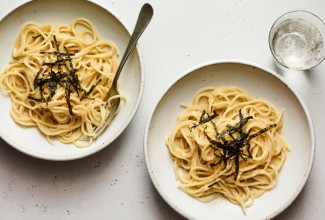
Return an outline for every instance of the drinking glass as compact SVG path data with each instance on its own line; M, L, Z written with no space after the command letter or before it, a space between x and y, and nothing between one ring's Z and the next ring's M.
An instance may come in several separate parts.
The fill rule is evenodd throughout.
M325 56L324 40L325 34L325 24L320 18L312 13L305 11L291 11L278 18L274 23L269 34L269 44L272 54L277 62L284 67L294 70L307 70L316 66L322 62Z

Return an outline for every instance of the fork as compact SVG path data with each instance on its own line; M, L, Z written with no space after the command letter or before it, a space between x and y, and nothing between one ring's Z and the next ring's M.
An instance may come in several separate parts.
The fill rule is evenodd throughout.
M128 44L115 75L111 86L104 100L106 101L110 98L108 97L119 96L110 100L111 105L110 107L110 111L107 117L103 126L96 128L93 137L96 138L101 134L112 121L117 113L120 101L119 93L117 89L117 82L121 72L132 50L136 44L138 40L150 22L153 15L153 9L150 4L146 3L142 7L139 14L135 27ZM107 109L108 105L108 101L105 106Z

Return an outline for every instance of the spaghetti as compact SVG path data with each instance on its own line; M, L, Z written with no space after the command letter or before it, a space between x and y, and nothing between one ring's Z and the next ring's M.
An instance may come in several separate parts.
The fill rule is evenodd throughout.
M20 125L28 127L38 127L51 143L51 136L64 143L72 143L79 147L86 147L92 143L96 128L103 126L104 122L110 111L105 105L110 104L110 100L118 97L110 97L108 101L104 100L111 85L117 69L117 56L118 50L115 44L108 40L100 40L93 25L88 19L78 18L68 25L53 25L49 24L41 25L30 22L23 26L14 44L11 63L0 74L0 86L4 92L9 94L12 101L10 113L14 121Z
M174 170L176 177L180 182L179 188L193 197L203 202L209 202L220 196L227 198L230 202L240 205L244 211L254 203L254 199L260 196L266 191L275 187L278 180L278 174L286 158L289 148L281 132L283 121L283 110L278 114L273 106L268 102L254 98L242 89L235 87L206 87L199 90L194 97L192 105L182 104L183 110L178 116L175 127L166 140L166 144L174 162Z

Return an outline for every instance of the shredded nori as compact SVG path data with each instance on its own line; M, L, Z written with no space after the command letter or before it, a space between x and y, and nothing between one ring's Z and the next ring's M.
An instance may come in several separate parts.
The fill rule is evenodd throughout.
M42 37L42 35L40 34L38 35L31 37L35 39L37 39L35 38Z
M191 129L193 129L200 125L201 125L210 121L219 115L214 111L213 113L214 113L213 115L209 115L206 111L205 108L202 112L201 116L200 117L199 123L198 124L191 127ZM205 119L204 117L206 113L207 117Z
M248 159L252 159L252 155L250 151L250 140L277 126L273 124L258 131L258 132L251 134L251 129L246 132L245 133L243 129L246 123L254 117L250 116L244 117L239 109L239 121L234 125L226 125L227 129L219 133L216 125L213 119L218 116L215 112L210 116L204 109L197 125L192 126L191 129L195 128L200 125L210 122L213 126L214 130L216 134L214 138L212 138L204 131L205 136L210 143L209 147L211 147L214 151L214 155L219 158L218 162L214 164L210 164L211 166L215 166L223 163L226 168L229 160L233 158L232 163L236 164L235 165L235 171L232 173L224 177L209 185L211 187L216 184L225 180L234 175L234 180L236 180L239 172L239 165L240 159L245 161ZM203 116L207 115L206 118Z
M71 93L76 92L78 96L81 100L88 97L95 88L101 81L101 79L97 79L97 81L92 85L88 91L82 87L79 80L77 74L76 76L77 69L74 68L72 61L72 56L74 56L74 53L69 53L66 47L64 45L65 52L61 52L59 48L59 44L57 40L55 35L53 35L56 51L41 51L40 54L45 55L56 55L56 59L52 62L43 62L41 67L37 73L34 80L34 85L35 89L39 89L40 93L40 97L34 97L29 94L28 98L34 101L48 103L55 94L57 87L60 86L64 88L65 92L65 96L66 102L68 106L70 115L74 115L70 98ZM44 96L44 88L48 88L50 94L46 99ZM34 38L40 37L42 35L37 35L39 36L34 36Z

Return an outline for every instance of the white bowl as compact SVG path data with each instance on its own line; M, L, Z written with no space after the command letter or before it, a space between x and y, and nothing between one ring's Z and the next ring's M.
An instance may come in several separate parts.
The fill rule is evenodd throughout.
M309 113L303 101L291 87L283 81L281 77L271 70L248 62L232 60L206 63L196 67L184 73L179 77L167 88L149 117L145 133L144 148L147 167L152 181L157 190L168 204L178 212L189 219L202 219L206 220L213 219L269 219L277 215L290 205L301 191L309 176L313 164L315 145L314 131ZM255 200L254 204L248 208L246 216L239 205L235 205L224 199L217 199L208 203L202 203L177 188L179 183L175 178L172 161L168 149L165 144L165 140L174 127L177 117L181 110L180 103L186 103L191 104L193 97L197 90L206 86L237 86L244 89L253 96L272 102L279 109L284 108L284 118L283 133L291 148L286 160L280 172L278 185Z
M63 144L59 142L55 142L55 146L50 145L42 134L38 130L38 128L25 128L18 125L14 122L9 113L11 101L8 95L0 94L0 101L1 105L0 112L1 121L0 126L0 136L10 145L20 151L29 155L39 158L51 160L70 160L84 157L92 154L104 148L114 141L123 131L133 118L139 106L143 91L144 83L144 77L142 59L138 48L135 48L131 54L121 74L119 81L121 94L125 96L127 101L123 103L121 111L115 118L110 126L88 148L78 148L71 144ZM39 23L71 23L75 18L82 17L89 19L94 25L101 39L109 39L116 43L121 53L124 52L130 37L130 32L114 13L97 4L88 1L78 0L71 1L59 0L35 0L22 5L11 12L2 19L0 23L0 63L1 69L5 68L11 59L13 44L22 25L30 20Z

